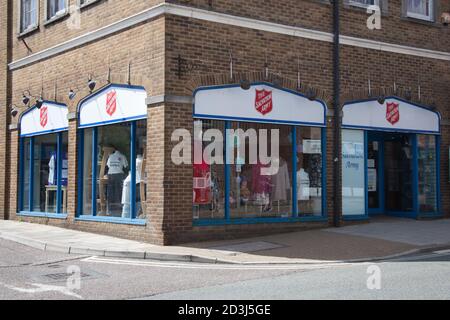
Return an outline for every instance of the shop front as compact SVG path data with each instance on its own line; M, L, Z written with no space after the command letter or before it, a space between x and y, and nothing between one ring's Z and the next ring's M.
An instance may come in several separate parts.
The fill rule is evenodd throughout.
M79 119L78 124L78 191L77 220L144 225L146 221L146 214L145 205L147 181L145 175L147 127L147 106L145 100L147 96L144 87L110 84L79 102L78 110Z
M200 156L194 156L193 173L193 208L194 226L214 225L314 221L326 221L326 122L327 108L324 102L307 98L297 92L277 87L267 83L254 83L247 86L236 85L203 87L196 90L194 96L194 155L199 148ZM216 148L211 152L213 140Z
M18 216L29 216L55 218L67 218L68 155L68 130L67 109L66 105L48 101L44 101L24 112L20 118L19 171Z
M412 218L441 216L440 203L440 114L430 109L395 97L389 97L382 104L376 99L346 103L343 108L342 155L342 184L343 216L345 220L363 219L380 214Z

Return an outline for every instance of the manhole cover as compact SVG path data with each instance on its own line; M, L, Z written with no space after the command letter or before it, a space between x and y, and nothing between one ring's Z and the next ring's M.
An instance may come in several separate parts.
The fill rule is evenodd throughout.
M66 281L69 277L73 276L73 274L67 273L55 273L51 274L47 274L43 276L51 280L58 281ZM90 275L85 273L81 273L80 276L81 278L85 278L90 277Z

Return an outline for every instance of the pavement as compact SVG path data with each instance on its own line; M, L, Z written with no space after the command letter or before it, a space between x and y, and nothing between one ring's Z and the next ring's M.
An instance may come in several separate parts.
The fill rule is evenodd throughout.
M450 248L450 219L443 220L423 221L385 217L376 219L369 224L357 225L340 228L334 228L287 233L236 240L192 243L181 246L160 246L107 236L48 226L14 221L0 221L0 239L12 241L40 250L76 255L86 255L103 257L203 263L215 263L249 265L288 264L307 264L374 261L403 256L415 253Z

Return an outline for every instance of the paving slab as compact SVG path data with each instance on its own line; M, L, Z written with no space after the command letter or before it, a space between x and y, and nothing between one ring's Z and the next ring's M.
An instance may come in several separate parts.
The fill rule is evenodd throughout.
M436 246L450 245L450 220L424 221L417 221L401 219L393 219L370 224L351 226L338 229L326 229L295 232L257 237L247 239L193 243L180 246L159 246L135 241L44 225L13 221L0 221L0 238L15 241L38 249L77 254L123 258L146 259L206 263L261 264L308 264L362 261L367 261L406 254Z

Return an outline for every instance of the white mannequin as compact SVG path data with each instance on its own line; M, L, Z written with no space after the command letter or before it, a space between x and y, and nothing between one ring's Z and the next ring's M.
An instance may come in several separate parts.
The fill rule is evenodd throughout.
M131 189L131 170L129 174L126 178L123 183L122 198L122 218L130 218L130 212L131 208L130 203ZM142 181L141 172L143 160L143 156L141 155L137 155L136 162L136 184L140 184Z

